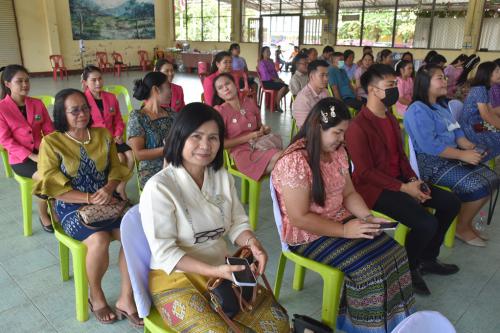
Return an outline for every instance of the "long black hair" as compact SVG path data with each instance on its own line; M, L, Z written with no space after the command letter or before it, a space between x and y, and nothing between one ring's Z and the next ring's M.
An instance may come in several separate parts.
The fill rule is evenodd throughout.
M490 88L491 84L491 77L493 73L493 71L500 66L496 63L492 61L488 61L480 64L473 79L471 83L471 87L478 86L484 86L488 89Z
M223 59L224 57L228 57L232 59L232 56L230 52L226 51L222 51L218 53L217 53L214 58L211 65L210 70L210 75L218 71L217 63L220 63Z
M313 201L320 206L324 206L325 200L324 182L322 176L320 166L320 160L322 148L321 144L321 131L325 131L340 124L343 121L351 119L347 106L341 101L333 97L329 97L321 100L314 106L307 117L303 126L292 140L291 144L303 138L306 142L307 160L312 172L312 193ZM332 118L332 109L334 109L334 115ZM327 118L327 122L324 121Z
M417 72L414 83L413 94L413 98L412 103L419 101L425 104L433 109L432 105L429 99L429 90L431 83L432 76L438 71L444 72L443 71L442 67L435 64L426 64L420 68ZM446 107L446 95L438 97L436 103Z
M167 76L160 72L148 72L143 79L138 79L134 81L133 97L140 101L148 99L151 95L152 88L155 86L159 88L161 85L167 81Z
M1 76L0 77L0 84L1 90L0 95L0 99L3 99L6 95L10 95L11 93L10 89L5 85L5 82L11 82L14 76L19 72L23 72L29 75L28 71L24 66L16 64L11 64L0 68L0 72L2 72Z
M213 92L214 92L212 101L212 105L214 106L222 104L226 102L218 95L216 87L216 83L219 79L220 78L225 77L234 83L237 90L238 88L235 81L233 76L229 73L221 73L213 80L212 84Z

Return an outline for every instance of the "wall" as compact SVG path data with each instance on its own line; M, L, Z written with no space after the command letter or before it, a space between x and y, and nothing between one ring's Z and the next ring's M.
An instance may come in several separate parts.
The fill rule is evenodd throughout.
M259 53L259 45L256 43L239 43L240 47L240 55L245 58L249 71L255 71L257 64ZM191 49L196 49L200 51L210 51L215 50L224 51L228 51L231 44L230 42L194 42L189 42Z
M24 63L31 72L44 72L51 71L50 63L48 58L49 54L63 54L67 69L81 69L81 64L78 40L73 40L70 17L68 0L14 0L19 31L21 48ZM154 47L169 47L173 45L171 33L168 23L172 21L171 1L155 0L155 20L156 38L151 40L107 40L85 41L86 52L84 58L84 63L94 63L96 51L107 51L111 63L111 52L115 51L121 53L124 59L124 63L137 66L139 62L138 50L143 49L148 51L151 59Z

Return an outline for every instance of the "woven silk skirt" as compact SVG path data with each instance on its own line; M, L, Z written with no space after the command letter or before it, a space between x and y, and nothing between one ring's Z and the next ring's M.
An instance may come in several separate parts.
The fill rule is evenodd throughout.
M411 278L408 261L405 250L383 232L382 234L373 239L353 239L322 237L310 243L291 247L292 251L303 256L339 269L345 274L344 286L337 321L337 328L350 333L354 332L387 333L391 332L398 323L414 312L414 298L411 283Z

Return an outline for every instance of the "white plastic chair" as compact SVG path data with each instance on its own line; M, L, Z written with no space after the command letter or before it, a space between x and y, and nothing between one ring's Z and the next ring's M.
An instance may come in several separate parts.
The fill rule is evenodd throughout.
M448 101L448 106L453 116L456 121L459 121L464 107L463 103L459 100L455 99Z
M405 319L395 327L392 333L456 333L455 329L449 320L440 313L435 311L418 311Z

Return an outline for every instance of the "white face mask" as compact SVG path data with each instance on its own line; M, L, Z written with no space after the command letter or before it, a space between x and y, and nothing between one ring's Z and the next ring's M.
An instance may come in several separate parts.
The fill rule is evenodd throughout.
M340 68L344 67L344 61L343 60L339 60L338 63L338 67Z

